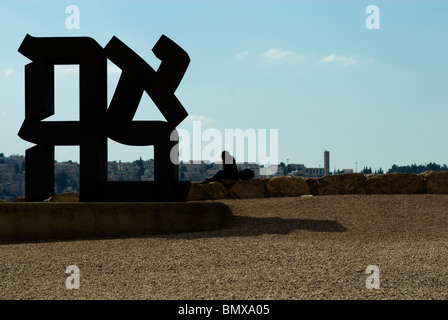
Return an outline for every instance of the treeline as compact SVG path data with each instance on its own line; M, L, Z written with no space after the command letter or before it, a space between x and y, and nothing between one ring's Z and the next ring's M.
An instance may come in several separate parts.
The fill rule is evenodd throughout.
M384 174L384 172L382 168L378 169L379 170L372 171L371 167L367 168L369 167L364 167L362 171L359 173L366 174L373 174L371 173L378 174Z
M419 174L426 171L448 171L448 165L441 165L434 163L428 163L430 164L420 165L415 164L403 166L397 166L395 163L386 173L406 173ZM371 173L380 174L384 174L383 169L381 168L377 170L373 171L371 167L364 167L359 173L366 174L373 174Z
M430 164L422 165L416 165L416 164L404 166L398 166L394 164L388 171L388 173L411 173L418 174L427 171L448 171L448 167L446 164L442 166L438 164L434 163L428 163Z

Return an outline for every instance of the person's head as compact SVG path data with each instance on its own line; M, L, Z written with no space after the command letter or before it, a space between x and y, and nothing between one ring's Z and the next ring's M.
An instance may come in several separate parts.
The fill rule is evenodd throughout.
M221 156L221 158L223 162L223 167L224 165L225 164L233 164L235 161L233 157L232 157L228 151L222 151Z

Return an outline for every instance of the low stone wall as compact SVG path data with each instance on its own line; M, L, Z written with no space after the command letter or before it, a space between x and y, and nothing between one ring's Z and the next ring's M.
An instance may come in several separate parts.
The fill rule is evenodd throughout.
M40 202L0 203L0 243L49 240L86 239L125 237L134 237L155 234L204 231L217 229L228 223L234 216L226 204L218 202L193 202L175 203L171 202L141 203L99 203L75 202L76 198L69 199L56 197L54 201Z
M369 194L448 194L448 172L438 172L428 171L420 174L402 174L398 173L384 174L369 174L365 175L360 173L343 174L318 178L286 177L276 177L269 179L255 179L244 181L237 181L225 180L221 182L214 182L207 184L200 184L192 181L187 200L192 201L231 199L265 198L274 197L293 197L305 195L311 195L315 196L324 195ZM49 198L44 202L79 202L79 193L67 193ZM16 202L23 202L25 197L19 197Z
M231 181L215 182L207 184L192 183L187 199L191 201L229 199L264 198L273 197L292 197L306 195L311 195L315 196L324 195L365 194L448 194L448 172L436 172L428 171L421 174L401 174L397 173L385 174L369 174L365 175L360 173L343 174L318 178L284 177L277 177L269 179L256 179L235 182Z

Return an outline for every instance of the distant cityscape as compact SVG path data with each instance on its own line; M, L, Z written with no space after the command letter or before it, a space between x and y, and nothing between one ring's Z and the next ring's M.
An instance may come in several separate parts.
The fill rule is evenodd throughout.
M22 155L12 155L6 158L3 153L0 153L0 199L12 201L25 194L25 157ZM330 160L329 151L324 151L324 166L316 168L308 168L303 164L292 164L281 162L278 166L277 171L274 175L268 176L260 176L260 165L255 163L237 163L239 170L247 168L252 169L255 174L255 178L267 178L279 176L320 177L345 173L353 173L354 169L346 169L330 171ZM144 160L140 159L133 162L128 162L114 161L108 162L108 181L154 181L154 159ZM59 162L55 161L55 194L67 192L74 192L79 191L79 163L70 161L64 162ZM210 178L221 169L221 163L212 163L204 161L191 161L179 163L179 180L186 181L200 181L206 178ZM427 170L438 171L448 171L447 165L440 166L434 163L426 165L414 165L401 167L394 165L388 171L388 173L394 172L407 173L420 173ZM382 174L384 170L380 169L373 172L371 168L365 167L359 172L367 174L372 173Z
M22 155L13 155L6 157L0 152L0 198L12 201L25 194L25 157ZM131 162L112 161L108 162L108 181L154 181L154 159L144 160L141 159ZM239 171L246 168L252 169L255 174L255 178L264 178L289 175L291 176L314 177L320 177L331 174L329 171L329 152L325 150L324 157L324 167L314 168L308 168L302 164L289 164L279 163L276 174L269 176L260 176L260 165L253 163L237 163ZM55 193L74 192L79 190L79 163L70 161L64 162L59 162L55 161ZM204 161L191 161L179 163L179 180L186 181L200 181L206 178L210 178L221 169L221 163L212 163ZM354 172L350 169L339 171L337 173Z

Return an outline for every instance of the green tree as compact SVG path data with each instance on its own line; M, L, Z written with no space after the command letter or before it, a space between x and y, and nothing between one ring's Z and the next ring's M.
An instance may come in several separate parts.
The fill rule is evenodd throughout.
M64 189L66 189L68 185L68 174L63 170L62 170L55 175L55 181L57 193L62 193Z
M288 174L286 172L286 166L284 162L280 162L279 166L283 169L283 170L284 175Z
M73 179L72 188L74 190L75 190L79 191L79 187L76 181L74 180Z
M392 166L388 171L388 173L392 173L397 172L398 166L395 164L393 165Z
M134 164L138 166L139 168L135 174L135 179L136 181L140 181L143 174L144 174L145 170L144 163L141 157L139 158L141 159L134 161Z
M370 166L368 169L367 165L366 168L365 166L361 172L363 174L371 174L372 172L372 170Z
M134 164L140 166L140 167L144 167L144 164L142 159L140 156L139 160L134 161Z
M426 166L426 170L431 171L441 171L441 166L435 163L430 163Z
M428 163L430 164L420 165L415 164L404 166L398 166L394 164L388 171L388 173L410 173L417 174L422 173L422 172L431 170L432 171L447 171L447 168L448 169L446 165L442 166L439 165L435 163Z

